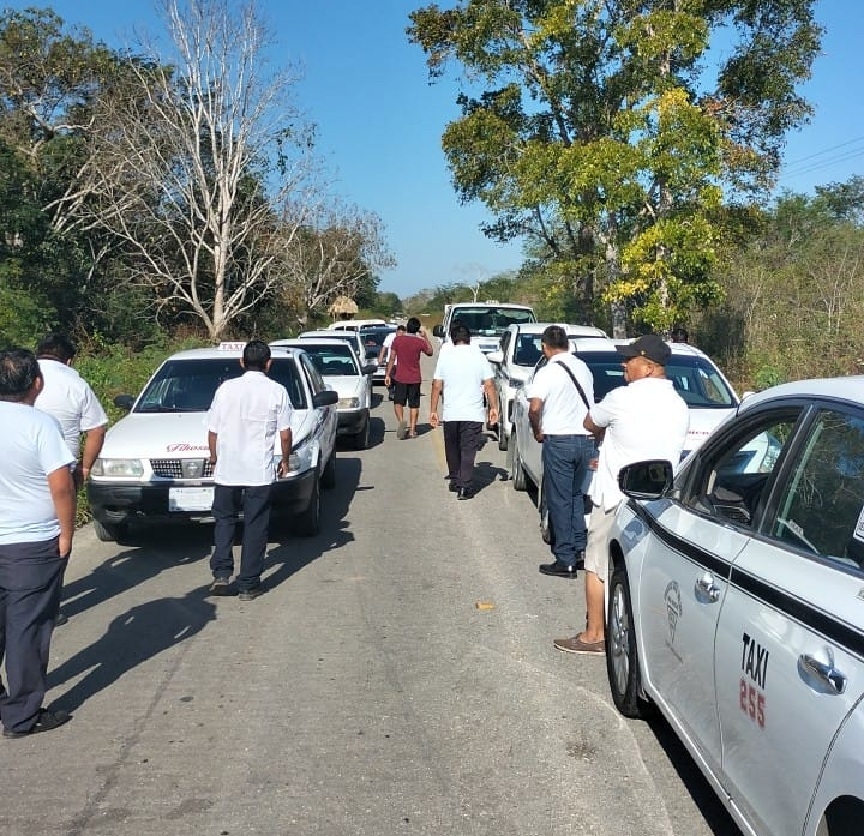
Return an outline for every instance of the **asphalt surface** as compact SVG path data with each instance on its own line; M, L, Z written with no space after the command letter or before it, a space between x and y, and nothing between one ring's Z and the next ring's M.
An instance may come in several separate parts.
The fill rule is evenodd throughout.
M607 834L611 836L738 835L737 830L665 723L623 720L610 703L603 660L559 653L551 639L577 632L585 614L582 583L540 576L537 565L548 560L531 499L505 482L505 457L491 440L477 458L481 489L474 500L462 503L446 490L441 432L427 429L415 440L396 441L393 411L386 399L375 408L372 449L358 453L339 445L336 489L325 493L322 535L312 539L286 538L269 546L265 595L252 602L207 597L212 527L193 523L141 533L129 546L98 543L90 526L77 533L62 606L70 621L54 633L49 704L73 711L71 723L48 734L0 742L0 835L13 836L99 834L181 836L460 834ZM428 384L424 384L423 418L428 410Z

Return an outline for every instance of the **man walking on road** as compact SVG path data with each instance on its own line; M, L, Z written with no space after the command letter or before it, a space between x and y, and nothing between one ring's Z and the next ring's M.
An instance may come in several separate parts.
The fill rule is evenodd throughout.
M586 364L571 353L567 333L561 326L551 325L544 330L541 340L542 351L547 360L546 365L537 371L526 393L529 403L529 420L535 439L542 444L543 484L542 488L554 537L551 549L556 561L539 566L540 573L555 577L576 578L578 565L583 561L586 537L583 485L595 449L594 440L582 424L593 402L593 378Z
M421 354L432 356L433 348L418 318L410 317L406 324L406 335L396 337L393 342L385 375L385 386L390 387L391 380L395 382L394 395L394 412L398 423L397 439L415 438L417 422L419 414L421 374L420 361ZM403 413L406 403L409 409L409 418L407 428Z
M585 559L585 590L587 606L586 630L573 637L554 640L554 647L565 652L584 654L603 654L605 634L605 585L608 567L608 538L619 504L625 498L618 487L618 473L626 464L653 459L665 459L677 466L684 445L689 424L688 408L665 375L665 364L672 351L659 335L649 334L617 349L623 356L624 377L627 385L613 390L598 404L593 406L583 425L601 442L597 470L590 490L594 506L589 522L588 543Z
M230 579L234 569L233 544L239 511L243 507L244 529L237 588L240 600L252 601L262 593L260 580L264 564L269 525L276 439L278 433L282 453L276 474L281 477L288 475L292 441L291 421L292 409L286 388L267 377L271 362L270 347L259 340L245 344L241 364L245 371L241 377L224 381L217 390L208 417L210 462L215 464L213 514L215 522L213 551L210 566L214 579L209 591L216 595L231 595Z
M0 421L4 430L0 438L0 642L0 663L5 655L7 688L0 681L0 719L5 737L15 738L55 729L70 719L67 712L49 711L41 706L46 692L50 641L59 606L63 572L71 550L75 519L75 488L71 466L74 462L56 419L33 408L44 383L35 354L27 350L14 348L0 352Z
M468 500L474 497L473 473L476 454L483 445L483 423L485 418L484 391L490 405L489 420L494 424L498 419L497 395L493 382L493 372L485 356L470 345L470 331L466 326L459 324L451 327L449 335L453 348L441 353L433 377L430 405L430 424L434 429L439 425L438 406L443 390L445 394L443 416L444 444L451 491L456 492L458 500Z
M393 342L397 337L406 334L406 326L403 324L399 324L394 332L387 335L384 340L377 361L379 366L389 358L392 348ZM393 382L387 387L388 391L388 399L393 402L394 399Z

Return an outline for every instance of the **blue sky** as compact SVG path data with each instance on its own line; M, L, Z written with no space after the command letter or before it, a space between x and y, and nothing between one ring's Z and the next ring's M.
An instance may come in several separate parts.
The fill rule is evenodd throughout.
M487 217L479 207L458 204L439 142L444 125L458 115L453 84L443 81L429 85L422 50L408 42L404 33L409 12L429 2L422 0L258 0L285 60L299 62L305 75L297 90L299 103L319 129L319 148L337 177L336 190L344 198L380 215L399 266L381 273L381 288L406 296L422 288L458 281L473 282L519 266L522 256L520 245L499 245L484 238L477 225ZM864 59L861 36L864 26L863 0L821 0L817 4L818 21L826 28L822 55L815 61L812 79L801 89L817 110L811 124L789 137L780 186L799 192L810 192L814 185L843 181L864 170L864 98L852 92L861 82ZM154 0L57 0L53 2L26 1L3 4L19 9L32 6L53 8L67 23L87 26L97 38L117 48L127 44L133 27L159 32Z

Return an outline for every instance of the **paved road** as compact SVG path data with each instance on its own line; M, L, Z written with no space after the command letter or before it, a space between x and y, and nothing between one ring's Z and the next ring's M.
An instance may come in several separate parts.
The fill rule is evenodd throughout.
M552 637L574 633L585 613L581 584L539 576L536 565L546 559L530 499L500 480L506 463L492 441L479 456L483 489L472 502L458 502L446 490L440 433L425 432L416 440L396 441L392 411L386 401L376 408L372 450L338 452L338 488L326 494L322 535L270 544L266 595L250 603L206 597L211 528L201 525L152 532L127 548L98 543L90 528L78 534L68 575L64 607L70 622L54 634L50 701L75 712L73 722L57 732L16 741L0 740L0 833L10 836L99 834L181 836L464 834L658 836L738 833L666 726L623 721L610 705L603 660L564 655L552 649Z

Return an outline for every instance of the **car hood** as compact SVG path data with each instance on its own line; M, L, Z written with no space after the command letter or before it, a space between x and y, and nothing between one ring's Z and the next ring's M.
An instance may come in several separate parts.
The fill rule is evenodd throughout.
M728 409L707 409L689 408L689 426L684 448L685 452L689 452L701 446L715 428L730 416L736 414L736 406Z
M352 376L324 376L323 378L328 387L337 392L340 398L352 397L359 396L362 386L364 382L364 378Z
M527 382L532 375L533 371L533 367L521 366L512 363L507 370L509 376L514 379L520 380L524 383Z
M108 431L100 456L104 458L138 458L145 459L166 457L177 458L201 458L209 455L207 422L208 412L195 413L148 414L130 414L119 421ZM314 410L295 410L292 416L293 441L295 446L312 431L314 420Z

